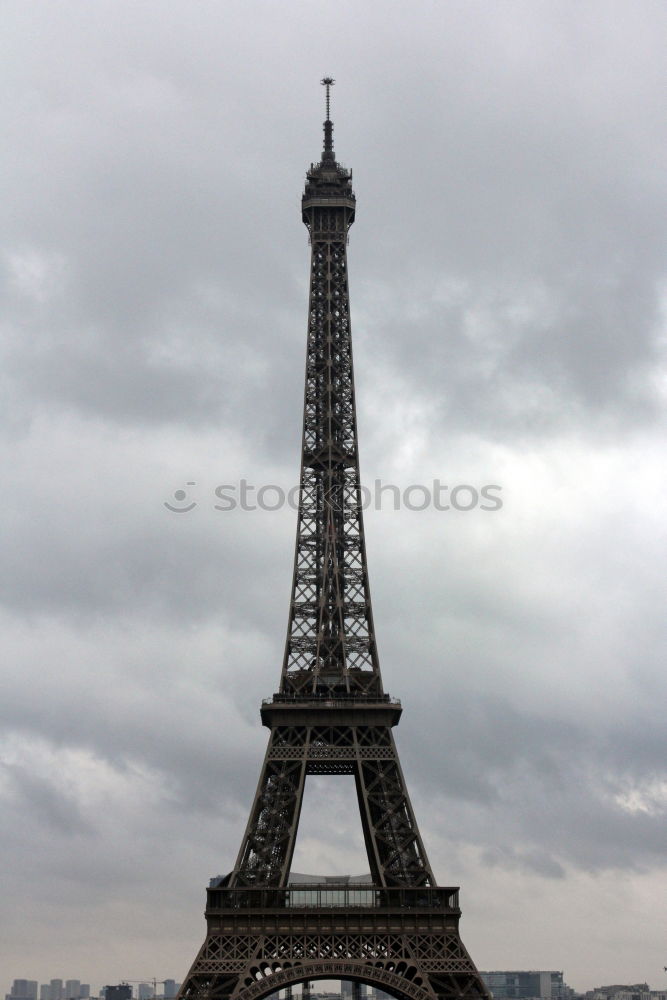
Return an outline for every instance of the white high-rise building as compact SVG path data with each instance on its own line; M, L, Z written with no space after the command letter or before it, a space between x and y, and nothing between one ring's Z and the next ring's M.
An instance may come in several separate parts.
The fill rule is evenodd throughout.
M79 980L67 980L65 984L63 1000L80 1000L80 987L81 985Z

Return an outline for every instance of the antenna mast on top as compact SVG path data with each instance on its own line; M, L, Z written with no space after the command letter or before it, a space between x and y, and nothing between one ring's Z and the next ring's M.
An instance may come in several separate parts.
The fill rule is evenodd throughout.
M324 153L327 160L334 160L333 151L333 124L330 119L330 88L334 85L335 81L332 77L325 77L321 80L321 84L326 87L326 119L324 125Z
M335 84L335 80L331 77L325 77L321 80L321 84L326 87L326 119L330 121L330 88Z

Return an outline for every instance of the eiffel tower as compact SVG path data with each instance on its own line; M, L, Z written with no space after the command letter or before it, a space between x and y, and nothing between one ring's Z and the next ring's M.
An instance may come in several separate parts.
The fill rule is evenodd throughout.
M325 78L326 112L322 158L308 170L301 211L312 245L299 512L289 622L279 691L261 705L261 720L271 734L250 816L233 871L207 889L207 937L181 988L179 1000L258 1000L284 989L290 997L293 985L326 979L364 983L402 1000L449 1000L490 996L459 936L459 888L437 886L413 813L392 733L402 713L401 703L383 691L373 623L364 538L357 439L346 250L356 208L351 173L335 160L330 104L331 78ZM370 874L366 879L328 878L299 882L289 877L306 779L308 775L354 775Z

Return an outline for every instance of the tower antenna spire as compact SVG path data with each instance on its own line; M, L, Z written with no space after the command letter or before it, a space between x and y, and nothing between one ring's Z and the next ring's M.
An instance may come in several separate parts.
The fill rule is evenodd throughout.
M328 76L321 79L321 83L326 89L326 96L325 100L326 108L326 119L324 123L324 155L323 159L334 159L333 140L333 123L330 118L330 89L336 83L333 77Z

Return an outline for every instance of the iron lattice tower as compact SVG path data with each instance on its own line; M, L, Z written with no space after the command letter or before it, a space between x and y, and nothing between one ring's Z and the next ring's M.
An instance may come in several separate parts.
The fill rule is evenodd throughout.
M347 266L347 242L356 207L351 174L335 158L330 110L331 78L325 78L326 112L322 158L308 170L301 211L311 242L310 290L299 510L291 603L280 690L261 706L261 719L271 734L248 824L233 872L208 888L207 937L181 989L179 1000L257 1000L296 983L322 979L343 979L370 984L403 1000L446 1000L489 997L482 981L459 936L458 888L437 886L417 827L392 734L403 709L383 691L374 633L364 538L357 439ZM370 870L370 879L362 882L341 878L295 884L289 878L307 774L354 776Z

